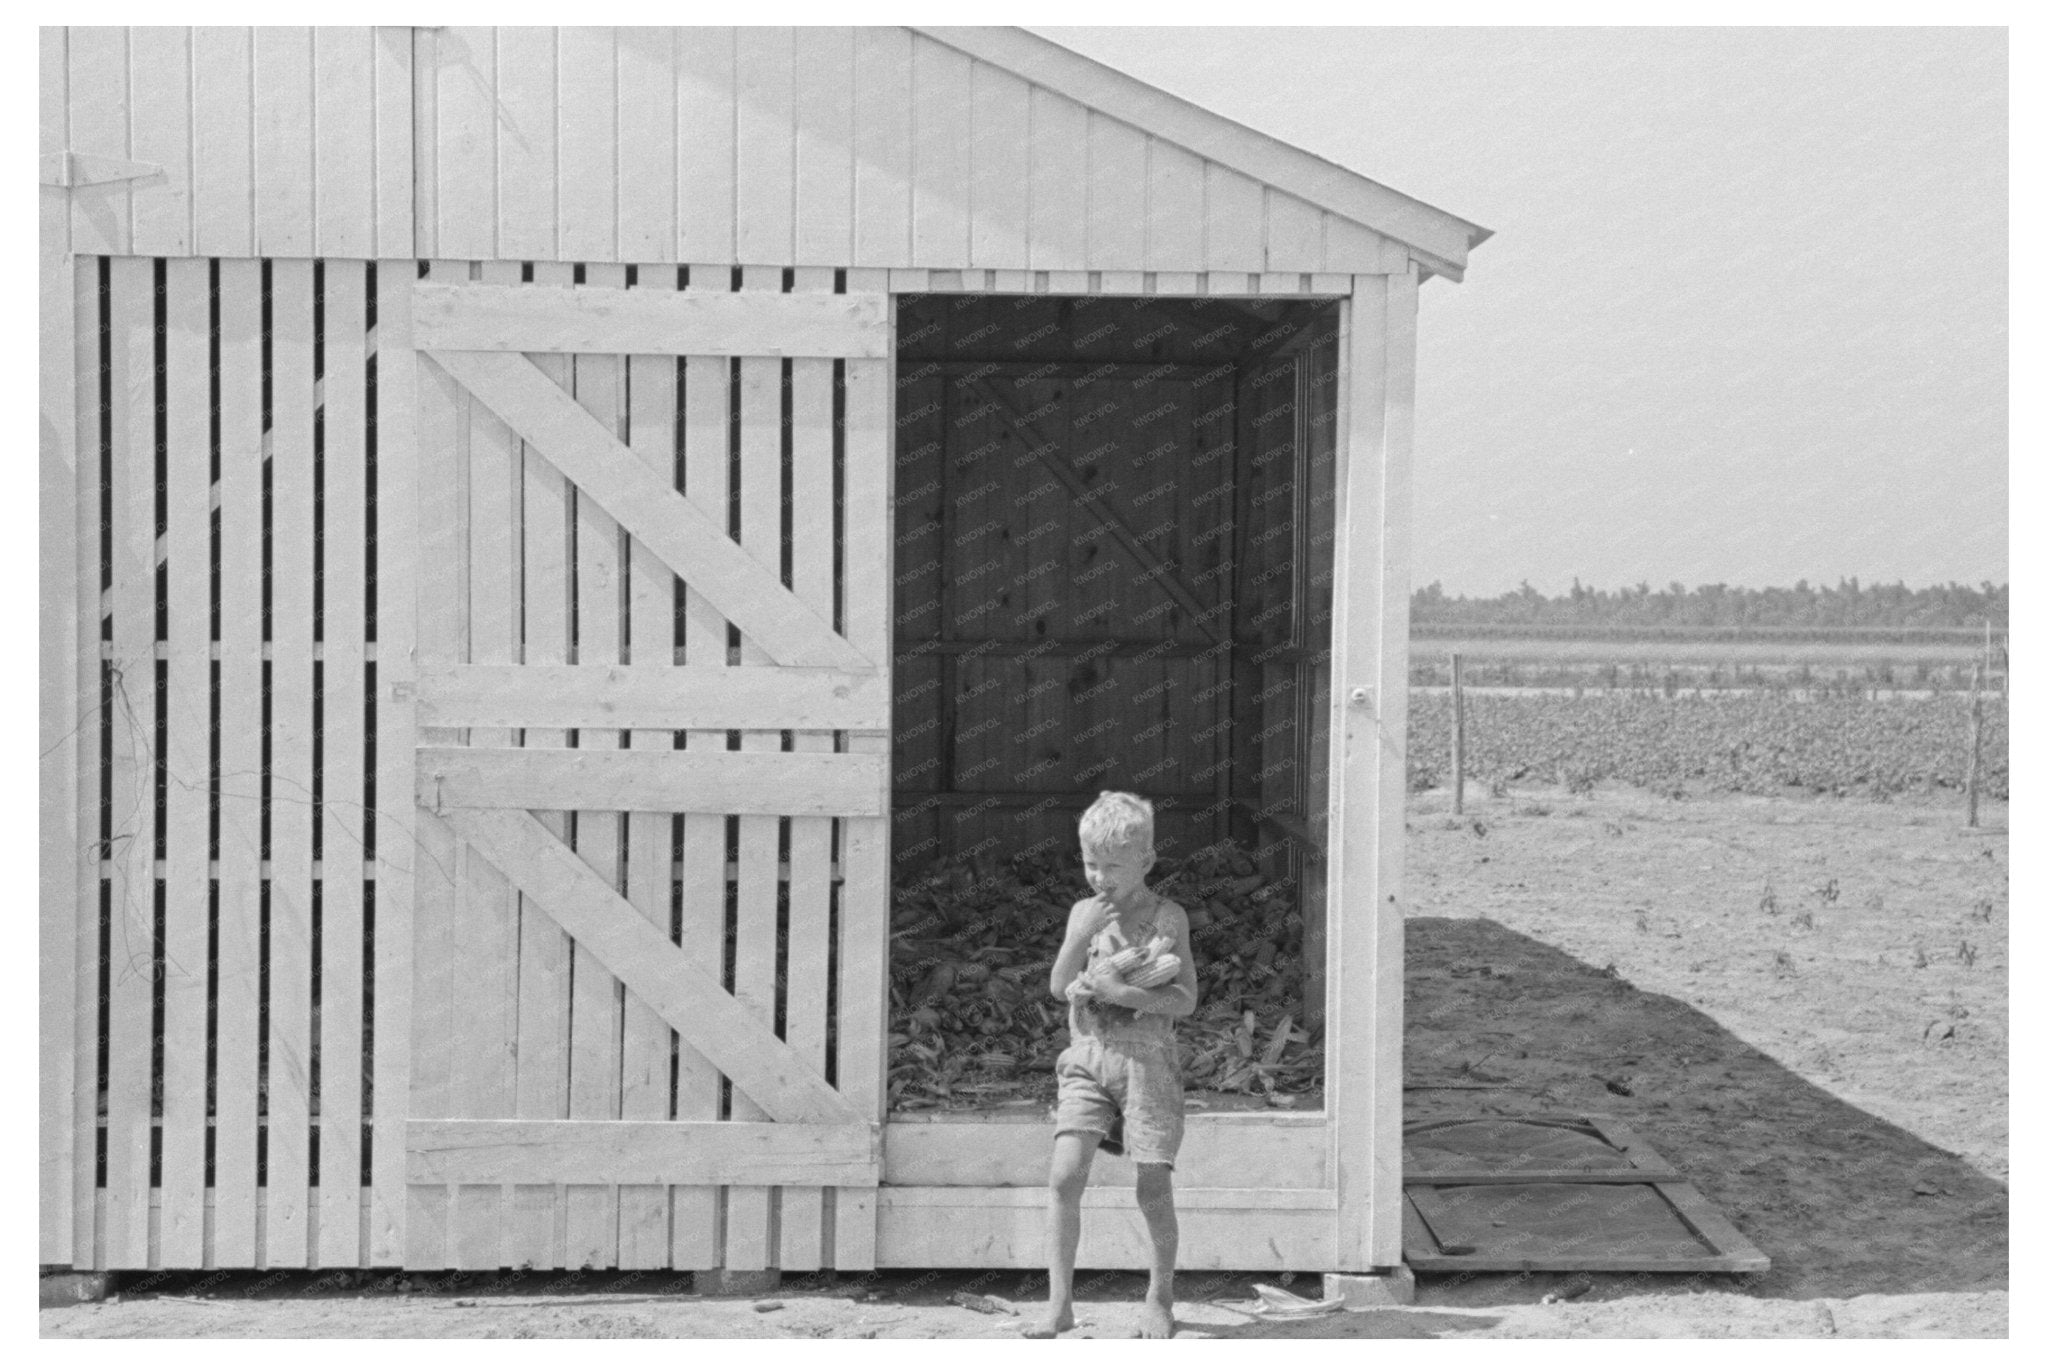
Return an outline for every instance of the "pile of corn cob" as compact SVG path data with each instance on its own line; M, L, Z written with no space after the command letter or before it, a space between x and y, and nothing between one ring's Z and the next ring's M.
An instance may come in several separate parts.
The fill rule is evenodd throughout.
M893 910L889 1100L893 1109L978 1107L1012 1101L1049 1102L1055 1091L1051 1065L1067 1042L1067 1005L1049 995L1049 976L1073 902L1088 895L1076 857L1064 851L1001 859L955 856L896 877ZM1305 1104L1322 1083L1321 1030L1304 1027L1302 922L1295 887L1263 876L1247 851L1225 842L1155 865L1149 884L1189 913L1190 943L1128 945L1117 954L1130 985L1156 985L1172 979L1185 952L1194 953L1200 998L1196 1013L1178 1023L1185 1086L1191 1093L1224 1092L1263 1097L1273 1105Z

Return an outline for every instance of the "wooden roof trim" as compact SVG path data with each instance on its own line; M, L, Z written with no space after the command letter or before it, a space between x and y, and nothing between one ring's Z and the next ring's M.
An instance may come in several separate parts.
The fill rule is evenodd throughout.
M916 32L1258 180L1418 249L1452 269L1435 271L1458 279L1470 250L1491 235L1491 231L1401 193L1335 163L1253 129L1018 27L912 26Z

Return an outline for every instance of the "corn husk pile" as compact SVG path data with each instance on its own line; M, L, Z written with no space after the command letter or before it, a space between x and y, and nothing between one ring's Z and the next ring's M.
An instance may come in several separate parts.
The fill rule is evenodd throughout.
M891 958L890 1108L900 1110L973 1107L1012 1101L1052 1101L1056 1088L1051 1068L1068 1041L1065 1003L1051 997L1047 984L1073 902L1087 894L1075 857L1063 850L1001 859L983 855L942 859L896 881ZM1150 879L1153 887L1188 911L1201 995L1196 1015L1178 1022L1184 1086L1190 1091L1232 1092L1288 1106L1322 1085L1322 1040L1302 1024L1302 919L1293 886L1269 882L1246 851L1226 841L1179 860L1160 859Z

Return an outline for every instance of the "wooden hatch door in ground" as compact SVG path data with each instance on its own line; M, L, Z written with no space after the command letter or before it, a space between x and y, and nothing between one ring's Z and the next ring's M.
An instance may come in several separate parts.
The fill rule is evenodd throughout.
M1487 1118L1413 1122L1404 1131L1404 1260L1417 1271L1615 1271L1761 1273L1770 1260L1643 1140L1608 1118Z
M886 586L878 555L844 552L887 532L889 317L886 296L833 294L832 272L754 272L695 291L672 272L537 267L523 283L518 266L434 266L411 292L410 342L417 358L419 444L418 862L404 1262L410 1267L865 1268L874 1266L886 956L886 745L890 692Z

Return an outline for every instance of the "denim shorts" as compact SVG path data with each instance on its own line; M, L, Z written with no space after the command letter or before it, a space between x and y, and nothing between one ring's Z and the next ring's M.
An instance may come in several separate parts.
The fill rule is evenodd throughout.
M1123 1153L1136 1163L1173 1165L1183 1136L1184 1108L1177 1049L1173 1042L1107 1043L1084 1035L1062 1052L1055 1065L1059 1089L1054 1130L1095 1133L1102 1137L1100 1149L1113 1155Z

